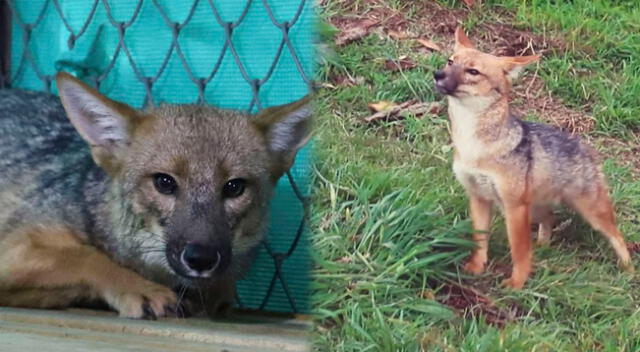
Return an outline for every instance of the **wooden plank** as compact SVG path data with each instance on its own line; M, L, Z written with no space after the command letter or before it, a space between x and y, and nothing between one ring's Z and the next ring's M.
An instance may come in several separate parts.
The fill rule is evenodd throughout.
M0 350L30 351L28 349L47 347L45 351L167 351L196 352L205 351L238 352L260 351L269 352L296 352L309 351L308 337L309 323L293 319L255 318L237 317L233 320L217 321L196 318L184 319L163 319L156 321L146 321L125 319L109 314L97 314L85 311L58 311L9 308L0 308Z

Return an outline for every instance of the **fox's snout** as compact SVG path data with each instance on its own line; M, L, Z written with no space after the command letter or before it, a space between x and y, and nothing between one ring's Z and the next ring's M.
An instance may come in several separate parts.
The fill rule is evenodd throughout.
M186 278L207 278L223 273L232 263L232 230L222 203L216 204L212 201L193 201L194 195L184 197L190 199L177 201L173 213L168 216L167 223L163 230L166 241L166 255L169 264L175 273ZM205 199L215 199L214 195L207 195ZM188 189L183 191L188 194ZM198 188L199 192L205 192Z
M192 242L185 245L180 254L180 263L184 272L190 277L209 277L216 272L222 272L226 270L230 263L232 254L230 246L216 246L209 244L204 244Z
M458 81L449 75L443 70L438 70L433 73L436 88L441 94L452 95L456 90L458 86Z

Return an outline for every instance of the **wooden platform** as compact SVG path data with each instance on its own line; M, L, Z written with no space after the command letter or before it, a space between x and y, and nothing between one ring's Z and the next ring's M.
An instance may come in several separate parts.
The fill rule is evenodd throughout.
M179 319L163 319L156 321L147 321L124 319L110 313L85 310L60 311L0 308L0 351L52 352L73 351L171 351L188 352L192 351L223 352L268 352L309 351L308 338L309 322L304 320L235 314L232 318L222 321L211 321L199 318Z

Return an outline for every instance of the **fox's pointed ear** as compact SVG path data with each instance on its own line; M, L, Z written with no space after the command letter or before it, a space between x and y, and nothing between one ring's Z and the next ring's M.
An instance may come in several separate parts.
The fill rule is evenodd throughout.
M128 145L134 119L137 111L125 104L108 99L96 90L67 73L61 72L56 75L57 86L60 97L69 119L83 139L90 145L93 157L97 164L106 169L115 167L115 160L124 146Z
M289 104L267 108L263 110L252 118L251 122L265 137L268 149L275 157L277 163L276 168L277 177L279 177L291 167L295 158L296 153L307 143L310 138L310 128L312 115L311 94L299 100Z
M457 51L466 48L473 49L476 47L475 46L471 40L465 35L464 30L461 26L458 26L455 31L455 42L454 51Z
M501 57L503 69L509 78L511 80L515 80L520 74L524 69L526 65L539 61L541 55L533 55L529 56L505 57Z

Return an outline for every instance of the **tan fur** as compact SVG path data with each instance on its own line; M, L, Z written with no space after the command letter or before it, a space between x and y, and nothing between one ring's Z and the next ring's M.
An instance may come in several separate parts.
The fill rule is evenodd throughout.
M532 255L530 225L532 221L539 222L538 242L549 243L553 225L552 205L563 202L573 207L610 242L625 269L632 270L632 264L621 233L616 228L613 208L600 167L594 163L593 150L545 126L519 122L509 114L508 97L512 78L527 64L537 61L539 56L515 57L498 57L478 51L459 27L456 31L456 45L447 67L435 74L437 88L448 96L452 138L455 150L453 168L457 178L465 188L470 198L470 210L474 230L473 238L477 245L465 267L467 271L476 274L482 273L486 267L492 204L497 205L504 213L513 264L512 276L503 282L507 287L522 288L532 269Z
M121 316L136 318L144 315L143 307L146 301L156 316L165 315L167 306L174 303L176 299L175 294L169 289L146 280L137 274L118 265L103 253L85 243L67 229L55 226L17 229L14 233L5 235L0 245L4 250L0 252L0 264L4 269L0 278L0 305L24 307L65 307L81 299L93 299L102 298L119 312Z

